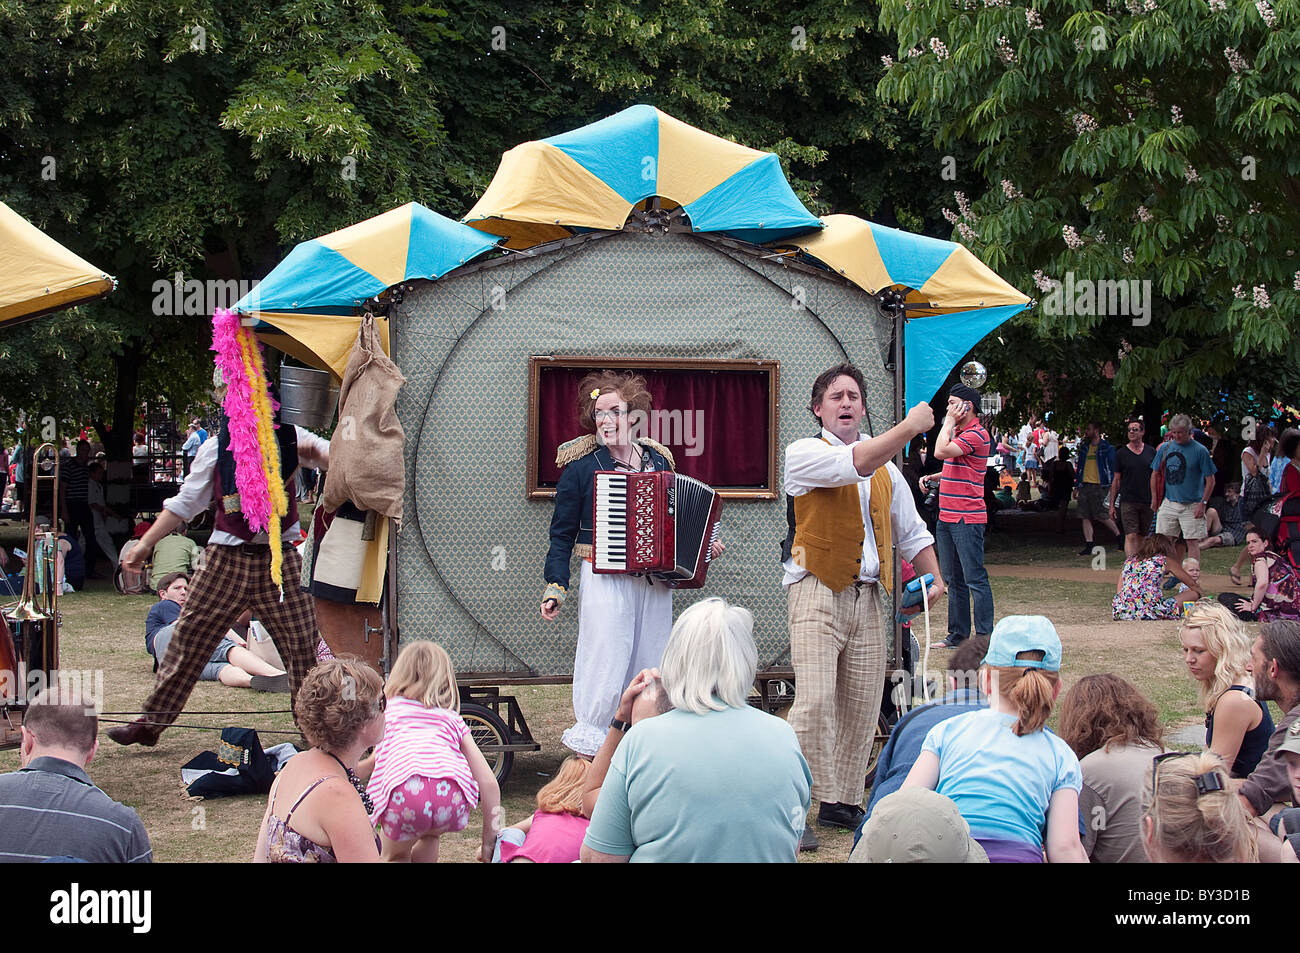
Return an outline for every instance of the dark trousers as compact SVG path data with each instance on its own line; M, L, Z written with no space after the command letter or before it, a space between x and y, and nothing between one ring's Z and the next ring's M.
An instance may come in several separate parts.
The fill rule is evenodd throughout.
M96 542L92 510L87 501L67 502L68 512L66 518L66 531L74 537L79 530L84 540L83 547L85 566L85 574L89 576L93 575L97 558L102 554Z
M1251 599L1236 593L1226 592L1218 595L1218 601L1241 620L1250 622L1257 621L1258 614L1250 610Z
M941 571L948 589L948 642L955 644L971 636L971 596L974 602L974 635L986 635L993 631L994 609L991 585L984 564L984 539L985 523L951 523L940 521L937 526L936 545Z

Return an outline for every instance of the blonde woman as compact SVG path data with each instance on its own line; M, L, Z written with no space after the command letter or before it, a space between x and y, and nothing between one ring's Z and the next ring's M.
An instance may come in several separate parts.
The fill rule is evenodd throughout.
M1255 835L1241 800L1233 792L1223 760L1212 752L1157 755L1149 768L1144 800L1143 841L1148 858L1155 863L1224 863L1257 862L1258 856Z
M1226 608L1213 600L1204 599L1195 603L1188 612L1180 631L1183 658L1189 673L1198 685L1198 698L1206 713L1206 747L1230 765L1232 778L1245 778L1255 769L1266 749L1275 726L1265 705L1254 698L1253 679L1247 670L1252 642L1240 621Z

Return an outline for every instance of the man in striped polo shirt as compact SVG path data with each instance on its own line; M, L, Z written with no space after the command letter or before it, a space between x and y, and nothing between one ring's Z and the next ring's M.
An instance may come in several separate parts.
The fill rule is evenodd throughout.
M922 484L938 479L940 488L936 544L942 572L949 588L947 637L934 647L954 648L971 636L971 595L974 600L974 634L988 636L993 629L994 609L991 587L984 563L984 534L987 521L987 510L983 499L984 483L990 446L989 435L979 422L977 414L981 399L977 389L959 383L951 389L946 415L935 445L934 457L943 461L942 474L922 477Z

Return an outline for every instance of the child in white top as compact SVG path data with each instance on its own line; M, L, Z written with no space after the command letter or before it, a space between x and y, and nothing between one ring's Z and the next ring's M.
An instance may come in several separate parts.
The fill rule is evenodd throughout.
M385 734L375 753L375 763L367 791L374 806L370 819L380 827L382 861L437 862L440 835L465 829L470 811L481 801L483 812L483 854L490 859L500 821L500 795L498 783L459 713L459 699L454 668L445 650L433 642L421 641L409 644L401 651L384 691L388 700Z

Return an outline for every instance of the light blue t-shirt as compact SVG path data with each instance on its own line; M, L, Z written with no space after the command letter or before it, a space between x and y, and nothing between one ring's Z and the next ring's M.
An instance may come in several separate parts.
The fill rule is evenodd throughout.
M1018 737L1011 731L1016 715L985 709L945 720L930 730L921 750L935 753L941 762L937 792L953 800L975 838L995 838L1039 845L1043 843L1047 811L1052 794L1062 789L1082 790L1082 777L1078 759L1068 745L1048 729Z
M1165 462L1165 497L1175 503L1200 503L1205 497L1205 478L1217 472L1209 451L1201 444L1193 439L1183 446L1171 439L1162 444L1152 463L1152 470L1158 470L1161 464Z
M677 710L636 723L616 750L583 843L591 849L613 855L629 855L632 862L794 862L810 799L811 776L793 731L785 721L747 706L700 715Z

